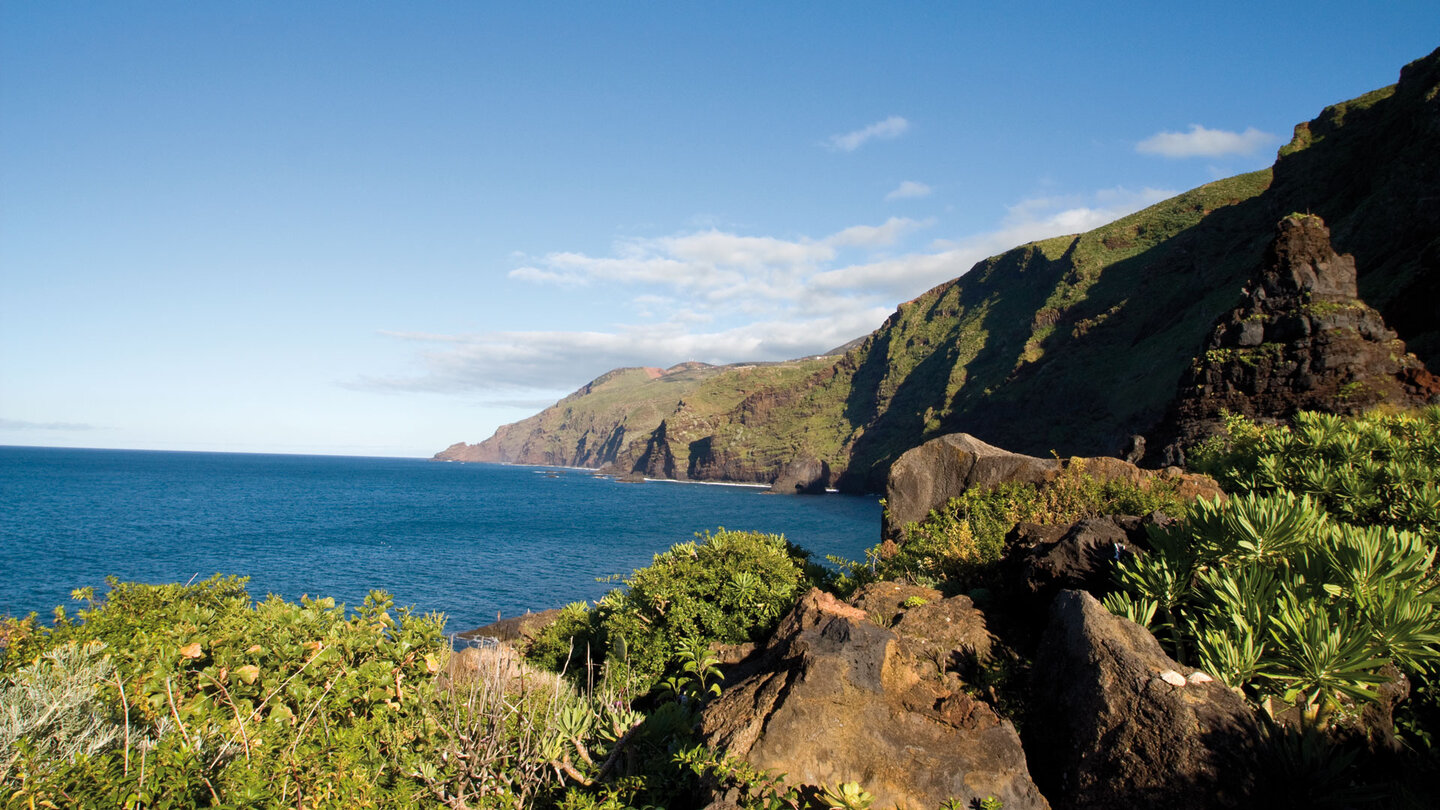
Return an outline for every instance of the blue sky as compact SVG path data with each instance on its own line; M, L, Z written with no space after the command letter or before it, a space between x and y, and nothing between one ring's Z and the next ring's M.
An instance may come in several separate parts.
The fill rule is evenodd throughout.
M781 359L822 351L872 330L901 302L966 271L976 260L1033 239L1084 230L1212 179L1267 166L1294 126L1329 105L1395 81L1402 65L1440 46L1440 2L1127 4L945 3L274 3L4 2L0 4L0 444L427 456L455 441L478 441L615 366Z

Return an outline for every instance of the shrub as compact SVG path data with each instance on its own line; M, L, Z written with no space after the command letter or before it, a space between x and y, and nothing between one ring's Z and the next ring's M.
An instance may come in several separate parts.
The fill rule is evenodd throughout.
M1332 520L1312 497L1285 493L1237 495L1223 504L1199 502L1186 522L1172 528L1150 530L1153 550L1148 556L1126 559L1117 568L1118 590L1105 603L1114 612L1150 627L1180 662L1194 664L1260 702L1275 697L1318 720L1347 705L1374 699L1377 686L1388 679L1383 670L1388 664L1418 674L1440 662L1440 591L1432 577L1436 553L1420 535L1388 527L1351 525Z
M250 805L417 803L426 793L415 766L431 752L426 720L434 697L433 676L445 651L439 617L414 618L377 591L351 616L331 599L287 603L275 597L253 605L245 594L243 579L217 577L191 586L113 583L107 599L96 604L88 591L77 594L91 603L73 620L63 616L33 642L44 654L30 663L7 657L6 702L20 717L51 716L62 719L20 725L3 780L13 802L41 804L53 800L99 806L189 806L222 803ZM81 710L90 724L72 722ZM77 737L91 737L83 748L74 744Z
M628 678L635 689L643 692L656 684L668 668L678 674L683 666L677 658L685 643L737 643L760 640L769 633L800 596L803 588L820 575L807 564L807 554L778 535L720 529L656 555L651 565L635 571L623 580L623 586L608 593L584 614L579 606L568 607L559 621L542 633L530 650L531 659L556 669L568 650L578 654L588 647L596 660L607 658L619 677Z
M1332 516L1350 524L1392 526L1420 533L1433 543L1440 539L1440 406L1432 406L1413 413L1371 413L1357 418L1309 412L1297 414L1290 426L1262 426L1240 416L1227 416L1225 433L1202 444L1190 454L1194 467L1215 477L1227 491L1264 492L1290 492L1312 496Z
M867 582L888 579L901 579L955 593L983 582L988 567L1000 558L1006 535L1020 522L1058 524L1106 514L1148 514L1158 509L1172 515L1184 514L1185 504L1170 481L1154 478L1146 487L1122 480L1101 481L1086 473L1082 462L1073 461L1055 481L1043 486L1008 481L988 490L971 489L931 513L924 521L903 526L901 540L892 547L883 544L867 551L867 565L835 560L849 573L839 586L847 591Z

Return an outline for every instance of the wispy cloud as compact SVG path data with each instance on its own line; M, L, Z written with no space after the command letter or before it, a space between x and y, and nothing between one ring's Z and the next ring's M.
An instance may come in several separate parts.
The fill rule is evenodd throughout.
M892 116L860 129L846 133L833 135L825 143L832 149L839 151L852 152L871 140L880 139L893 139L905 133L910 128L910 121L900 116Z
M555 288L555 295L577 294L574 289L601 286L629 291L634 322L596 331L492 331L463 334L385 333L418 346L418 367L409 375L373 376L352 382L350 386L383 391L423 391L481 396L489 401L532 400L539 391L566 393L609 369L625 366L667 366L690 359L714 363L787 359L815 354L874 330L901 301L966 272L980 260L1029 241L1088 230L1174 194L1167 190L1114 188L1090 194L1031 198L1014 203L996 229L955 239L920 240L933 221L893 217L880 224L851 226L818 238L745 235L715 228L655 238L618 240L606 256L561 251L530 260L510 273L512 278Z
M898 187L885 195L885 201L920 198L926 197L932 194L933 190L930 186L922 182L906 180L900 183Z
M38 422L0 418L0 430L7 431L88 431L97 429L94 425L82 423L58 422Z
M893 245L903 237L915 231L933 225L933 220L918 221L907 218L892 217L880 226L859 225L847 228L830 236L825 240L827 244L838 246L857 246L876 247Z
M1234 132L1208 128L1192 123L1188 132L1162 131L1137 143L1136 151L1143 154L1153 154L1169 158L1218 157L1234 155L1251 155L1263 148L1279 141L1278 137L1251 127L1242 132Z

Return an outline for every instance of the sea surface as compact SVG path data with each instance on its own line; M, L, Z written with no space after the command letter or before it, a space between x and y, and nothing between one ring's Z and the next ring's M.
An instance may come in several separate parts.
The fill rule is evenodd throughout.
M716 527L781 533L822 560L828 554L857 560L879 537L880 506L875 498L833 495L813 497L771 495L758 488L657 482L621 483L578 470L435 462L412 459L12 447L0 447L0 615L22 616L36 610L45 618L77 588L91 585L102 595L106 576L151 583L184 582L218 573L248 576L250 596L329 596L355 607L371 589L385 590L420 613L444 612L450 633L472 629L497 618L597 598L616 584L596 580L648 565L654 554Z

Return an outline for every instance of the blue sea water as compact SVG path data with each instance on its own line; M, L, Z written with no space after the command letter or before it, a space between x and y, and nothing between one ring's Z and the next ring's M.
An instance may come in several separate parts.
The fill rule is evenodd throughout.
M655 554L700 532L720 527L781 533L821 559L829 553L857 560L879 537L880 506L875 498L776 496L756 488L666 483L624 484L579 471L406 459L12 447L0 447L0 616L38 612L45 617L77 587L91 586L103 594L105 576L152 583L184 581L217 573L248 575L251 596L331 596L353 607L372 589L382 589L419 612L445 612L448 632L468 630L505 616L596 598L613 586L595 579L645 566Z

